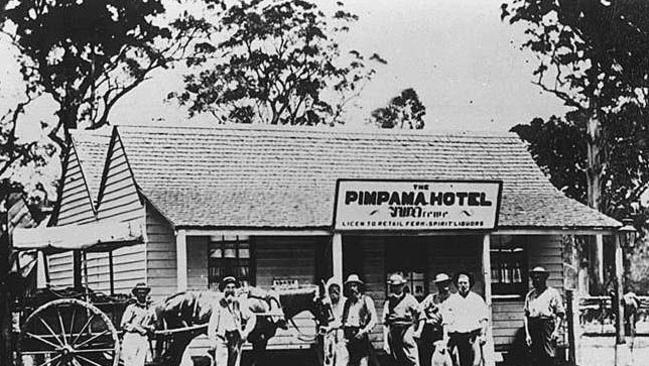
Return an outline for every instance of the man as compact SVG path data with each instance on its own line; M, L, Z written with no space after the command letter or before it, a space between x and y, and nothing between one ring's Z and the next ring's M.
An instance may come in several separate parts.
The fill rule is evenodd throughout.
M151 328L149 322L147 297L151 289L144 283L137 283L131 292L135 298L135 302L127 306L123 314L120 325L124 333L122 344L122 359L125 366L143 366L149 349L148 337L147 335Z
M486 336L488 321L488 308L482 297L471 290L474 281L468 272L459 272L456 278L456 286L459 291L449 297L446 304L449 315L448 319L443 322L448 326L449 345L449 349L456 352L458 360L455 363L461 366L469 366L480 365L483 361L482 347L486 342Z
M256 321L256 317L252 315L246 304L236 297L236 292L239 285L237 280L231 276L226 276L219 284L219 290L224 294L213 307L208 326L208 337L212 348L214 352L215 363L219 366L238 366L240 362L242 345L254 328Z
M437 289L437 293L431 293L424 299L420 305L420 318L418 326L413 336L418 340L419 358L421 366L430 366L435 345L439 341L443 341L444 347L448 339L447 331L442 322L447 318L445 302L451 295L450 289L451 279L446 273L440 273L435 276L434 283Z
M363 293L362 287L364 284L356 274L350 274L345 282L345 287L348 297L344 303L342 317L341 321L349 360L347 365L354 366L367 366L371 350L371 344L369 339L369 335L377 321L377 316L374 302L371 298Z
M384 333L384 350L391 356L398 366L419 366L419 361L418 351L414 336L415 326L419 319L419 304L415 298L410 294L404 292L405 279L399 274L392 274L388 280L389 294L388 300L385 303L383 313Z
M542 267L535 267L530 272L533 288L526 296L524 307L524 323L526 335L526 341L531 351L532 365L545 366L553 365L556 354L556 343L559 338L559 331L565 312L561 296L558 290L547 286L546 281L550 273Z
M324 342L325 365L330 366L346 366L348 361L347 349L344 340L344 334L342 328L342 318L344 305L347 299L342 294L342 285L335 278L331 278L327 282L325 286L333 314L334 319L326 326L321 327L321 331L324 333Z

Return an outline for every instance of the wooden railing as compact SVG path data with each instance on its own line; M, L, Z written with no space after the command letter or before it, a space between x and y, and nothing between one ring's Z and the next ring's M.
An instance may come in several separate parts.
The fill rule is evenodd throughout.
M579 298L579 324L582 330L582 335L610 335L615 333L615 320L616 316L611 297L609 296L590 296ZM637 296L639 301L639 305L635 312L630 311L625 317L627 318L625 322L627 335L649 335L649 296Z

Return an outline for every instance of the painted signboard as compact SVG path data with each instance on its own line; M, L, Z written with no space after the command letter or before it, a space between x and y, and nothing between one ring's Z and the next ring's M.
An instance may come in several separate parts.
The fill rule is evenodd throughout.
M363 180L341 179L337 181L334 220L334 229L340 231L381 231L442 230L494 230L497 225L502 187L502 181L444 181L396 180Z

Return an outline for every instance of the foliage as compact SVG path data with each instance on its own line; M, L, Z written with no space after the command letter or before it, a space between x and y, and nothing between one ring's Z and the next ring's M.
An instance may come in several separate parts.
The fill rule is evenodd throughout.
M3 31L20 51L21 73L28 86L28 94L31 99L41 93L48 93L58 103L58 123L49 136L61 143L56 134L62 126L66 130L81 125L91 128L97 128L109 123L109 113L118 101L147 78L156 69L169 67L171 62L182 56L192 35L197 33L201 28L189 27L187 19L178 19L169 26L158 24L166 11L161 0L23 0L8 2L2 18Z
M399 95L391 99L387 106L375 109L371 114L370 122L382 128L420 129L424 129L424 122L423 118L426 113L425 107L421 102L416 92L413 88L406 88Z
M239 0L233 1L205 0L207 16L212 22L209 38L195 44L196 54L186 62L195 71L185 76L185 90L179 93L171 93L169 98L177 98L181 104L189 106L190 115L209 112L220 122L310 125L342 123L341 116L348 104L356 98L376 71L368 65L386 62L375 54L367 58L357 51L343 52L335 38L348 32L350 25L359 18L344 9L344 4L338 1L333 16L326 15L315 2L303 0Z
M538 65L534 72L536 85L562 99L566 105L573 108L561 122L555 118L543 123L536 119L527 127L518 126L514 129L530 142L538 162L553 176L553 182L576 182L567 192L570 196L584 201L584 195L589 199L597 195L595 202L587 202L594 207L618 218L631 214L649 185L646 116L649 111L649 19L645 16L649 10L649 3L638 1L622 1L512 0L502 6L502 17L512 23L524 25L526 38L521 48L532 51L538 58ZM554 153L558 160L549 159ZM558 132L561 136L549 137ZM568 139L578 139L578 144Z

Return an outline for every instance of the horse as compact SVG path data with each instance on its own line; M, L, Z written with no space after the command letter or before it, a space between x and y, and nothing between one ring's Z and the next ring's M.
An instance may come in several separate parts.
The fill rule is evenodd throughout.
M156 348L154 352L154 362L166 365L175 366L180 365L184 351L195 336L207 333L207 327L211 314L212 305L221 299L223 294L219 292L207 290L195 292L183 292L172 295L161 302L151 307L150 314L152 325L157 334L156 338ZM270 338L274 336L278 328L288 329L288 322L296 315L304 311L308 311L314 316L317 325L326 325L332 318L332 312L328 302L323 301L324 291L317 286L269 291L254 287L250 287L238 296L245 298L245 303L253 314L258 314L256 324L248 339L252 346L253 363L257 365L262 363L264 352Z

